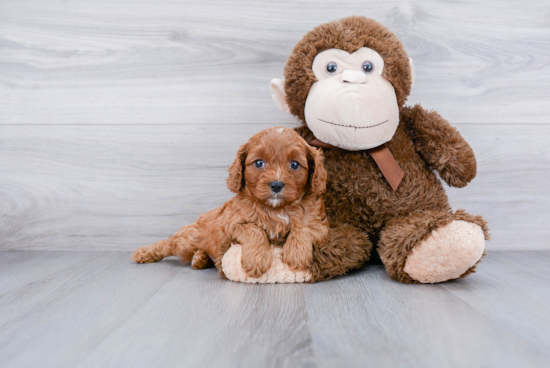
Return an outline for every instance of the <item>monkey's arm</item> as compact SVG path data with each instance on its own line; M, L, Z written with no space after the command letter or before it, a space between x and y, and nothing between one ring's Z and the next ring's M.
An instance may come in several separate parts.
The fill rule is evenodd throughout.
M453 127L435 111L428 112L419 105L410 108L406 107L402 109L402 117L407 130L414 142L416 149L430 166L434 169L438 171L441 177L449 186L458 187L464 187L476 176L477 168L476 160L472 149L457 130Z

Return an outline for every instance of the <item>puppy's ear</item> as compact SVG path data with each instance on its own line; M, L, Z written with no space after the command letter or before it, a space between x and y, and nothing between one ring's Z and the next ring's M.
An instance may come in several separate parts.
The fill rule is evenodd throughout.
M246 158L248 154L249 144L245 143L246 144L241 145L238 151L234 162L230 165L229 170L229 176L227 179L227 188L235 193L239 193L244 187L244 166Z
M325 169L323 164L324 160L324 156L321 150L317 148L308 145L309 167L309 181L311 188L312 192L317 195L320 195L324 193L326 189L326 185L327 173Z

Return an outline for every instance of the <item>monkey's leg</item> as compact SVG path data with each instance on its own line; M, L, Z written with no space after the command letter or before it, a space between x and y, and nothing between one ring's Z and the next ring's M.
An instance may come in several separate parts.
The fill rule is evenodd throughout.
M352 270L360 268L367 262L370 257L372 245L367 235L360 230L350 225L336 225L329 229L328 238L329 236L328 244L322 247L314 245L313 250L312 275L311 282L325 280L344 274Z
M380 257L390 277L405 283L435 283L464 277L473 272L476 265L484 254L485 242L489 237L486 222L479 216L472 216L461 209L454 213L443 211L435 211L417 212L390 220L381 232L378 247Z

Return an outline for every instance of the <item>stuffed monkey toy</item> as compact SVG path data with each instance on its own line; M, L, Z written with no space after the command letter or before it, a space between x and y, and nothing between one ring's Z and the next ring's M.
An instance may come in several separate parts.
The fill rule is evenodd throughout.
M284 68L284 80L276 79L271 80L271 92L275 103L281 110L297 117L302 124L296 130L309 144L323 148L328 176L326 192L324 196L326 212L330 225L328 246L313 245L313 263L310 272L296 274L281 265L280 257L275 256L275 261L269 272L258 279L249 278L241 271L237 247L231 247L222 259L222 271L229 279L246 282L310 282L324 280L363 266L376 251L390 277L405 283L436 283L464 277L473 272L484 253L485 241L489 239L486 223L481 216L470 215L463 210L452 211L440 178L450 186L463 188L476 176L476 161L473 151L457 130L435 111L427 111L419 105L408 107L405 103L414 82L414 67L399 39L385 27L372 19L354 16L320 25L305 35L294 48Z

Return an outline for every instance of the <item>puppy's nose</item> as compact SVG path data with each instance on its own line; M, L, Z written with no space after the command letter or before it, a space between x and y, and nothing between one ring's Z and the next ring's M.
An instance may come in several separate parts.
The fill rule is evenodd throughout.
M271 189L274 193L278 193L283 189L284 185L285 184L279 181L273 181L269 184Z

